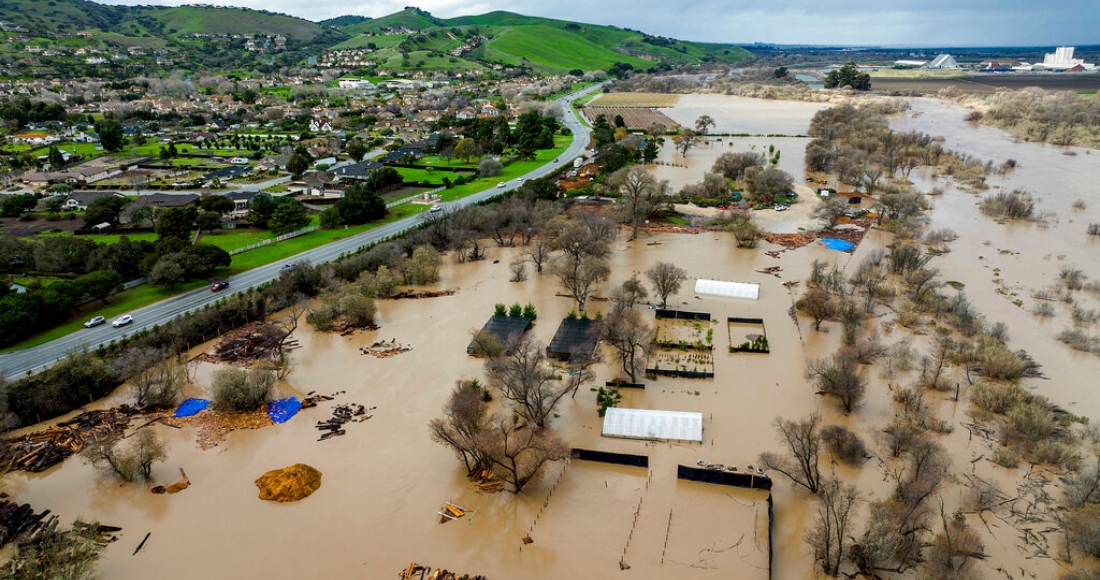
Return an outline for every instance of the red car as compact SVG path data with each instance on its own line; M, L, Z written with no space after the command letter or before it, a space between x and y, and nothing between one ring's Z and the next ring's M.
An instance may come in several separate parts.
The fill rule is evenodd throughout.
M215 282L211 287L211 292L217 292L226 289L229 285L227 281Z

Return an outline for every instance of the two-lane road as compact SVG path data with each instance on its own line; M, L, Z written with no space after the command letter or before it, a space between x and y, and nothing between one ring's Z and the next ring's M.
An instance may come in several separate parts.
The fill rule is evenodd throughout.
M300 261L315 263L327 262L384 239L398 235L420 223L422 216L412 216L296 255L284 261L256 268L229 278L229 289L220 293L211 292L209 288L200 288L133 311L134 323L117 329L107 324L79 331L44 344L0 356L0 374L10 379L37 372L70 353L84 349L93 349L132 334L142 329L165 324L178 315L203 307L216 301L228 292L240 292L277 278L285 264ZM572 108L572 101L578 97L600 89L602 85L595 85L558 99L565 110L563 122L572 132L573 140L567 149L558 156L557 163L549 163L523 176L524 180L548 176L557 168L580 155L589 141L590 130L580 122ZM511 179L503 188L493 187L450 203L448 208L455 209L480 202L519 187L522 182Z

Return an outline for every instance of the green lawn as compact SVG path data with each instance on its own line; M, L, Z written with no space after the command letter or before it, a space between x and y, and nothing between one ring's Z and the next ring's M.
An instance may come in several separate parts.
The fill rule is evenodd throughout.
M541 150L537 152L534 160L516 162L504 167L501 174L497 176L477 179L471 182L445 190L441 194L444 201L453 201L494 186L498 183L512 180L544 165L559 157L568 146L571 141L571 137L557 135L555 139L556 148L549 150Z
M85 305L59 325L36 334L16 344L3 348L0 352L11 352L39 345L75 332L95 333L103 327L84 329L83 324L93 316L102 315L109 321L118 316L159 301L207 284L207 280L191 279L171 290L158 288L148 285L142 285L111 296L107 305L100 301L94 301Z
M406 168L396 168L406 182L419 182L424 181L438 185L442 185L442 179L446 177L453 181L454 180L465 175L460 173L452 172L444 170L433 170Z

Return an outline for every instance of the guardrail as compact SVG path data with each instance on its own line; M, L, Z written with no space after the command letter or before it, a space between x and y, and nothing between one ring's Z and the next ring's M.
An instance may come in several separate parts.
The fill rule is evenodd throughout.
M264 240L238 248L228 252L232 256L289 239L297 237L319 230L321 226L312 226L283 234L273 239Z

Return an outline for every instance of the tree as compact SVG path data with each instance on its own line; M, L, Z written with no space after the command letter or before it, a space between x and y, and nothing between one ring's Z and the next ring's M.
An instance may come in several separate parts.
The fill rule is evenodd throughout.
M751 167L758 167L762 168L765 164L765 160L762 154L754 152L743 152L739 153L724 153L718 157L712 167L712 171L721 174L730 179L737 181L741 180L745 175L746 171Z
M774 78L781 79L787 77L789 72L787 66L780 66L774 70Z
M48 160L52 170L57 171L64 167L65 163L62 153L58 150L56 146L50 145L48 152Z
M94 200L89 204L88 209L85 213L84 220L85 225L89 227L103 223L108 223L114 226L118 225L121 212L123 207L130 201L125 198L113 195L109 195Z
M209 275L219 268L228 267L231 263L232 257L225 249L211 244L202 244L188 247L183 251L189 258L186 263L188 274L195 274L205 276Z
M796 308L810 316L813 320L815 325L814 329L819 331L821 322L835 314L835 310L830 292L820 287L809 287L805 294L795 304Z
M477 155L477 146L475 141L469 137L459 140L454 149L454 156L463 159L464 163L468 163L470 159Z
M673 137L673 139L676 149L681 155L686 156L689 150L695 146L697 142L697 133L691 129L683 129L682 131Z
M106 304L106 297L110 295L123 281L122 276L117 272L110 270L97 270L81 276L78 280L83 293L88 296L102 301Z
M225 214L235 210L235 203L228 196L218 194L216 195L208 195L200 198L199 204L202 210L209 212L216 212L219 214Z
M164 460L167 456L164 446L151 429L145 429L138 432L126 447L119 447L120 439L98 442L87 447L83 453L84 460L105 472L114 474L124 481L133 481L137 479L148 480L151 475L153 463Z
M715 122L713 118L705 114L697 118L695 125L695 130L699 135L706 136L708 132L708 129L715 126Z
M367 223L385 217L388 211L384 200L366 187L359 185L353 185L346 190L343 198L337 201L335 207L341 223L352 225Z
M214 409L221 411L250 411L259 408L271 398L275 377L272 372L265 370L249 370L238 368L229 368L215 371L213 377L213 391L212 402Z
M800 421L791 421L776 417L775 424L778 440L784 447L786 454L764 453L759 458L766 468L779 472L789 478L794 484L804 487L812 493L817 493L822 483L822 477L819 470L819 451L821 439L819 430L820 416L815 413Z
M154 286L172 288L181 283L187 278L186 271L178 258L179 254L171 254L160 257L149 272L147 276L148 283Z
M124 146L124 133L123 128L120 122L114 119L103 119L94 123L95 132L99 136L101 145L106 151L113 152L121 151Z
M683 282L687 276L687 271L668 262L659 262L646 271L646 275L653 286L655 295L661 297L661 307L666 308L668 297L678 292Z
M345 151L354 161L359 162L364 158L368 151L367 146L361 141L357 140L353 140L346 146Z
M196 207L176 207L163 209L158 213L155 231L159 239L174 238L181 240L189 240L198 213Z
M941 505L941 520L943 528L932 541L928 555L922 571L925 577L953 580L977 580L982 577L975 564L976 560L983 556L984 545L979 534L967 523L965 515L959 510L949 520ZM1096 539L1098 530L1093 530L1091 538Z
M728 211L725 217L730 222L728 227L736 242L737 247L751 249L756 247L760 236L758 223L754 220L750 211L743 209L733 209Z
M587 300L594 287L598 282L607 280L610 272L606 257L587 254L578 255L566 254L553 261L551 265L551 272L557 278L559 282L575 299L577 303L577 309L583 311Z
M289 158L286 164L287 171L296 176L299 176L309 169L310 165L310 159L305 155L298 152L293 152Z
M617 308L603 318L600 324L600 337L614 349L622 370L631 383L637 382L637 376L645 370L649 354L649 347L654 337L654 329L646 324L638 311L631 308Z
M196 217L195 222L196 228L201 231L210 231L222 228L221 214L213 211L200 211Z
M808 361L805 374L807 379L813 379L819 394L837 396L847 414L857 407L862 400L866 386L866 374L859 368L859 364L853 355L845 350L834 354L831 358L815 359Z
M444 417L430 420L429 425L432 440L443 445L450 447L463 462L468 472L486 468L491 465L484 451L479 445L479 436L486 426L488 404L484 399L483 392L476 379L468 381L458 381L444 410Z
M614 129L608 121L605 115L601 113L593 120L593 129L592 136L597 149L614 142Z
M501 413L490 418L479 436L479 446L484 449L493 471L496 475L511 484L513 493L519 494L524 487L539 477L547 463L566 459L570 453L568 445L560 439L551 435L544 430L528 425L517 424L510 415Z
M805 540L812 550L815 561L821 566L823 572L829 576L839 576L840 567L844 560L844 548L849 534L850 520L853 511L861 496L854 486L833 480L822 482L818 495L820 504L810 529L806 533Z
M648 292L644 286L638 279L636 274L629 279L623 282L621 286L612 291L611 299L614 303L613 310L617 312L626 309L632 309L638 301L645 299L648 295Z
M778 196L787 194L793 187L793 178L785 172L776 168L761 169L757 168L746 170L744 179L747 192L751 198L759 203L766 204L773 203Z
M503 168L503 166L499 160L491 158L480 161L478 168L477 176L486 177L492 177L500 174Z
M850 87L856 90L869 91L871 88L871 82L869 73L859 73L857 64L853 61L849 61L842 66L839 70L831 71L826 74L824 81L824 88L828 89Z
M610 176L607 180L608 186L616 189L624 203L624 213L628 221L632 226L632 240L637 238L638 229L641 223L665 207L669 201L667 181L658 182L648 170L641 166L636 165L626 169L621 169Z
M96 540L97 526L76 520L70 530L64 531L56 527L49 528L31 538L21 538L14 543L14 551L2 576L8 580L90 580L96 577L96 566L105 546Z
M642 153L642 159L644 164L652 164L657 159L659 152L655 138L651 138L646 140L646 145Z
M838 197L833 197L823 203L818 204L811 212L811 217L821 221L825 229L832 229L846 213L847 209L847 203L845 199Z
M526 338L512 348L510 352L492 359L486 365L490 384L500 390L503 398L511 403L519 415L540 429L546 427L556 405L571 389L570 385L555 379L556 374L547 361L544 346L533 339Z
M268 221L267 226L273 233L278 234L288 233L304 227L309 224L310 218L297 200L289 197L280 197L275 202L275 208L270 219Z

